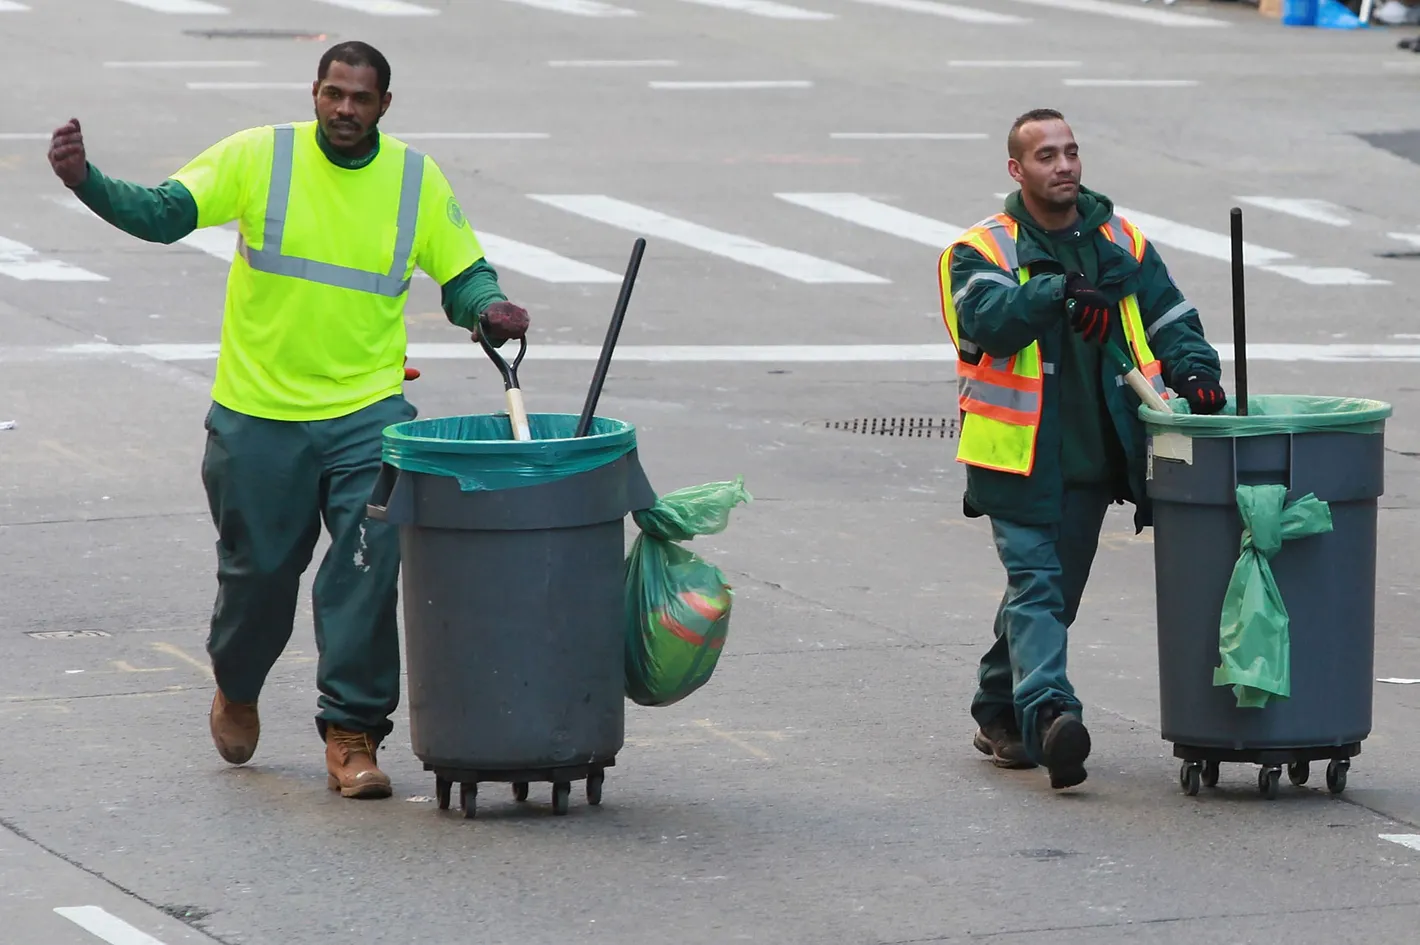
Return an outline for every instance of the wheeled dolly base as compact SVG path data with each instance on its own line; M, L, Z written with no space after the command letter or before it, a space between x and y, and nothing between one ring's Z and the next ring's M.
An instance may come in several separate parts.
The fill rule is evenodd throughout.
M436 791L439 810L448 810L451 805L452 786L456 783L460 786L460 807L466 820L475 818L478 784L482 782L511 783L515 800L521 803L527 801L530 782L551 782L553 813L560 816L568 814L572 781L585 780L588 804L600 805L606 769L615 765L615 757L605 761L589 764L533 769L459 769L425 764L423 769L436 774Z
M1333 795L1344 791L1351 758L1361 753L1360 742L1343 745L1277 749L1247 749L1235 750L1189 746L1174 743L1174 756L1184 760L1180 770L1180 785L1187 796L1197 796L1201 786L1217 787L1221 762L1259 764L1258 789L1269 801L1277 797L1282 768L1286 767L1289 779L1294 786L1306 785L1310 775L1310 762L1327 760L1326 786Z

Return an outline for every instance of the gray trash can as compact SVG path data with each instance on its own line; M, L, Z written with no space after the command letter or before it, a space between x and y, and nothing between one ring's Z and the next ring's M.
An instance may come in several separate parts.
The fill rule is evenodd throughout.
M1176 401L1171 416L1140 407L1148 438L1147 492L1153 506L1162 739L1174 743L1174 756L1183 760L1179 782L1189 796L1218 783L1220 762L1257 763L1259 791L1275 798L1283 765L1294 784L1307 783L1311 762L1328 760L1326 783L1333 794L1344 790L1349 764L1370 732L1372 716L1377 504L1384 482L1384 421L1392 409L1378 401L1280 395L1250 397L1248 415L1192 416ZM1243 540L1242 486L1285 485L1288 507L1311 494L1329 508L1331 529L1285 541L1268 562L1286 611L1283 660L1291 691L1257 706L1243 705L1233 686L1214 677L1229 660L1221 627ZM1233 594L1233 611L1247 612L1261 596L1255 580L1252 595ZM1233 627L1249 626L1235 615Z
M552 782L554 813L566 814L572 781L585 780L589 802L599 804L605 768L613 766L624 739L625 515L652 506L656 498L639 464L631 425L598 417L588 438L573 439L577 415L530 415L533 441L513 441L504 415L412 420L386 429L383 471L369 503L369 515L398 526L402 558L402 593L412 749L436 779L439 809L448 809L453 783L459 783L464 817L473 817L479 782L511 782L516 800L526 801L530 781Z

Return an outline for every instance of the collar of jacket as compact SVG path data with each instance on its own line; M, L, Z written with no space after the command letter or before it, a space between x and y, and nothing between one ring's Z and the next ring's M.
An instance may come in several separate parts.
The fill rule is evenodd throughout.
M1117 300L1139 291L1142 268L1129 251L1115 244L1111 239L1096 229L1091 235L1099 260L1099 276L1097 287ZM1030 268L1032 272L1064 272L1063 267L1040 241L1037 232L1043 229L1026 211L1017 191L1007 197L1005 211L1023 224L1018 229L1017 250L1020 265ZM1110 210L1101 222L1106 222L1113 213L1112 202L1106 197L1081 186L1079 201L1083 217L1096 210L1101 203Z
M316 127L316 136L317 142L323 154L330 162L338 167L349 170L357 170L369 165L378 154L380 146L380 135L377 128L372 128L369 133L372 143L370 150L357 157L351 157L342 153L335 148L317 122Z

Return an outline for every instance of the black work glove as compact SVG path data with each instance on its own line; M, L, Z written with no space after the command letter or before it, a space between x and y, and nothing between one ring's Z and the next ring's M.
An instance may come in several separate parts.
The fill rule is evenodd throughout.
M1081 273L1068 273L1065 278L1065 293L1071 327L1086 340L1103 343L1109 336L1111 313L1112 307L1107 298Z
M479 326L486 326L488 341L496 347L510 340L524 337L531 321L526 310L508 301L499 301L491 304L486 308L479 320ZM479 338L479 327L475 327L471 337L476 342Z
M1227 401L1225 392L1217 380L1194 375L1181 382L1178 386L1178 393L1183 396L1189 405L1191 413L1201 415L1215 414L1222 410Z

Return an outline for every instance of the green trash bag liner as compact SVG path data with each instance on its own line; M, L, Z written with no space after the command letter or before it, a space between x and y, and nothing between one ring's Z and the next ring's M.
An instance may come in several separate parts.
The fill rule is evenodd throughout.
M624 592L626 618L625 639L625 696L641 706L668 706L684 699L709 681L726 642L734 593L718 568L678 544L699 535L719 533L727 527L730 511L738 504L753 501L741 478L682 489L660 497L651 508L631 513L642 533L635 538L626 561Z
M1331 532L1333 527L1329 505L1310 493L1284 506L1287 486L1279 484L1237 486L1236 499L1243 525L1241 552L1226 591L1221 614L1219 641L1221 665L1215 668L1213 682L1216 686L1233 686L1238 708L1263 708L1273 698L1290 698L1290 651L1289 616L1269 563L1285 542Z
M606 418L594 417L588 436L580 438L574 436L580 416L572 414L529 414L531 441L513 440L511 424L507 414L457 416L406 421L384 429L382 455L385 463L405 471L456 478L462 491L501 490L542 484L605 466L636 449L635 427L627 422Z
M1174 432L1193 437L1233 437L1324 432L1375 434L1383 431L1384 422L1392 413L1392 405L1377 400L1305 395L1272 394L1268 395L1249 395L1247 416L1236 416L1236 404L1232 398L1220 413L1212 415L1192 415L1184 398L1169 398L1170 414L1141 405L1138 415L1150 434Z

